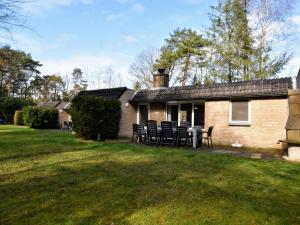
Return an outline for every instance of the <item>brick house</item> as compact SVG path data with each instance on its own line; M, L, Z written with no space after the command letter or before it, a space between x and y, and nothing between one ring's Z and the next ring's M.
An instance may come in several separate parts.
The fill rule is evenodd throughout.
M280 150L282 147L278 144L278 140L286 139L286 133L285 126L289 115L288 94L288 90L293 88L292 79L288 78L271 79L236 82L229 84L219 84L176 87L169 87L169 76L162 71L154 76L154 88L135 92L125 87L87 91L80 94L94 95L112 99L120 99L122 109L119 137L131 137L132 133L132 124L135 123L146 125L148 119L159 121L177 121L178 124L187 121L193 126L200 126L206 129L210 126L214 126L213 135L214 144L224 146L228 146L237 142L246 147L264 149L275 149Z
M59 125L61 129L64 125L64 122L70 122L71 120L71 116L70 116L68 111L70 107L71 104L69 102L55 101L54 102L50 101L48 102L42 102L38 103L38 106L41 107L50 108L54 108L58 110L59 116Z
M292 82L292 78L284 78L236 82L229 84L219 84L192 86L176 87L168 87L169 77L161 71L160 73L154 76L154 89L142 90L135 93L130 102L136 109L136 114L135 122L145 125L148 119L160 121L177 121L179 125L182 121L187 121L193 126L200 126L206 129L210 126L214 126L213 135L213 140L216 145L228 146L237 142L246 147L265 149L282 149L281 145L277 144L278 140L286 138L286 133L285 126L289 115L288 98L288 90L293 88Z

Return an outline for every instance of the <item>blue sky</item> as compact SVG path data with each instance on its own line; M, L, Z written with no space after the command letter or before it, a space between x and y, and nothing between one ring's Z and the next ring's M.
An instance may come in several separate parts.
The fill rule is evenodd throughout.
M36 0L24 6L24 11L27 16L27 25L30 29L13 30L13 41L10 40L12 46L30 52L35 59L40 60L43 65L41 71L45 74L59 73L63 76L70 73L74 67L80 67L85 73L89 81L89 89L104 87L102 71L111 68L117 73L121 74L120 78L116 75L115 82L131 87L133 82L128 73L128 68L138 52L146 48L159 48L169 33L177 27L189 27L200 31L209 24L208 15L210 5L215 5L216 0L96 0ZM289 20L295 27L293 31L295 37L289 46L294 52L294 57L281 76L294 76L300 66L300 49L297 45L300 35L300 5L296 2Z

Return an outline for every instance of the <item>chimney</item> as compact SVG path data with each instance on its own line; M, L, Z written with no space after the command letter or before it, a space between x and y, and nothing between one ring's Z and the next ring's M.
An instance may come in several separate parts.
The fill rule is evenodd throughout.
M153 76L153 84L154 88L165 88L169 87L169 76L165 71L167 70L163 69L158 69L158 73Z

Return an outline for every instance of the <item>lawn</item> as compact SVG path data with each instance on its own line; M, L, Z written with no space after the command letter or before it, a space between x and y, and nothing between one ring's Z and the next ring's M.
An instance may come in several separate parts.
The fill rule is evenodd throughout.
M0 224L68 225L75 224L81 225L96 224L192 224L282 224L293 225L300 224L300 165L281 161L266 161L234 157L226 155L204 153L179 149L161 148L127 144L100 143L79 140L69 133L57 131L43 131L11 126L0 126Z

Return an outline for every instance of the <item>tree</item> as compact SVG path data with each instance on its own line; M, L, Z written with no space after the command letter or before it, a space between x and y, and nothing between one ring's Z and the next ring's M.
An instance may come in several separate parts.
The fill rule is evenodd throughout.
M71 99L72 98L73 98L81 91L86 90L88 85L87 86L87 82L83 77L83 73L81 69L79 68L74 68L72 74L73 88L70 92Z
M211 7L212 11L210 14L211 25L208 32L211 45L211 52L213 63L212 65L219 75L218 80L231 82L237 80L250 80L249 69L251 62L251 57L253 53L252 45L253 41L251 35L251 31L249 27L246 11L240 0L219 0L218 5Z
M205 39L195 31L186 28L182 29L177 28L173 33L171 33L169 38L165 39L165 45L161 49L161 53L159 58L156 62L155 67L156 69L161 68L166 68L169 74L170 79L174 78L175 82L179 81L183 87L188 84L189 79L194 77L192 75L198 72L199 65L205 61L206 52L205 48L208 44L207 40Z
M152 88L153 86L153 76L156 71L155 70L155 63L159 56L159 54L158 50L149 48L142 51L137 55L134 61L131 65L129 70L129 74L133 76L135 80L138 80L140 86L146 88Z
M40 74L38 68L42 65L37 61L32 59L31 55L26 53L22 51L12 49L10 46L5 46L0 49L0 86L2 90L3 95L10 96L14 97L14 96L18 97L29 98L31 94L30 91L30 83L34 76Z
M19 27L24 25L24 18L21 14L22 5L27 2L20 0L0 0L0 30L3 30L7 32L10 32L12 27Z
M274 47L274 43L279 43L284 39L286 43L288 39L286 34L288 30L286 27L286 19L289 14L293 0L248 0L247 9L249 14L253 20L252 27L256 35L254 36L256 49L255 53L255 57L253 65L253 71L256 78L264 79L270 77L274 76L281 71L291 58L291 53L289 54L286 49L279 49Z

